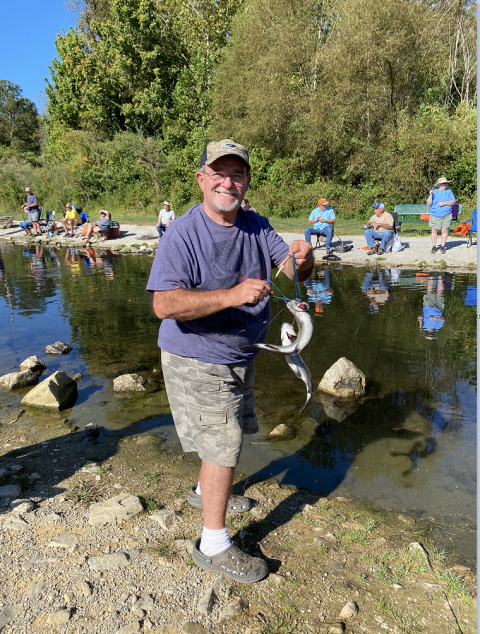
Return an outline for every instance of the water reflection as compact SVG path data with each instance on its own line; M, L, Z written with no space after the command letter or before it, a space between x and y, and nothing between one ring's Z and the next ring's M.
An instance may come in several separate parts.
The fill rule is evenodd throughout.
M361 289L370 300L369 310L372 314L378 312L380 305L392 298L389 291L390 285L388 281L386 272L383 270L378 271L377 278L374 277L376 272L371 270L366 272L365 277L361 285Z

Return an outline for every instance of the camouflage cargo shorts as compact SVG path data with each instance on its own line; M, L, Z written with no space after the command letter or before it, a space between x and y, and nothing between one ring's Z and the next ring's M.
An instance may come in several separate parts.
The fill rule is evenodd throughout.
M192 358L178 356L162 350L162 366L166 389L175 425L184 452L197 452L201 459L216 466L235 467L238 462L243 440L243 434L254 434L259 430L254 408L254 397L253 393L254 373L253 363L246 365L205 363Z

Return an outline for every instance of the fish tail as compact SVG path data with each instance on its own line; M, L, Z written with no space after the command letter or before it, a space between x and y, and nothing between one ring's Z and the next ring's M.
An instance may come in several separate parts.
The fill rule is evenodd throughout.
M304 410L308 403L312 395L312 393L309 393L308 392L306 401L304 405L298 413L300 413Z

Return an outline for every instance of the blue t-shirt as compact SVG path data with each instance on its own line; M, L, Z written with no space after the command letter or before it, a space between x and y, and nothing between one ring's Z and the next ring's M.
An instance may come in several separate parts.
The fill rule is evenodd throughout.
M332 208L328 207L322 212L318 207L312 211L309 217L309 220L313 220L320 215L325 219L332 220L336 217L334 212ZM319 231L325 230L328 227L332 224L322 222L320 221L316 221L313 226L314 230Z
M38 210L38 199L36 195L32 194L32 195L27 196L27 205L32 205L36 204L36 206L31 207L27 210L33 212L39 211Z
M439 202L455 201L455 197L450 189L441 190L435 189L432 193L432 204L430 210L430 214L435 217L440 218L451 213L452 207L450 206L444 206L438 207Z
M438 321L431 318L436 317L443 317L443 311L439 308L432 306L423 306L423 315L422 328L428 330L439 330L444 326L445 320Z
M155 256L147 286L148 291L164 291L182 288L203 291L232 288L248 278L271 280L272 262L276 267L284 260L290 248L276 233L265 218L251 211L239 208L234 226L224 226L215 222L204 212L202 204L197 204L172 224L161 240ZM258 351L239 351L240 346L263 342L267 333L270 316L270 300L266 299L255 305L250 304L237 308L232 307L203 318L187 321L164 319L160 327L158 341L159 347L173 354L197 359L203 362L224 364L250 362Z

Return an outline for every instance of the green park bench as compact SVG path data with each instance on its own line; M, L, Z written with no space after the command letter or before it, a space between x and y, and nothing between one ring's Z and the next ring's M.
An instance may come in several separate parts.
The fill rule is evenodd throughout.
M421 215L430 215L430 206L423 204L399 204L394 206L394 211L397 215L397 222L400 226L400 230L403 223L416 223L428 227L428 220L419 219ZM459 208L458 215L460 215L462 211L462 205L459 204Z

